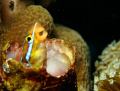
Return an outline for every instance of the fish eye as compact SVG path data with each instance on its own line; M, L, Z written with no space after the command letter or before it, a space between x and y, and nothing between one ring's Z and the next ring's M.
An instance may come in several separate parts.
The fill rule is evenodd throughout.
M28 37L27 40L30 41L31 39L31 37Z
M25 40L26 40L27 43L32 43L33 41L33 37L30 35L28 35Z

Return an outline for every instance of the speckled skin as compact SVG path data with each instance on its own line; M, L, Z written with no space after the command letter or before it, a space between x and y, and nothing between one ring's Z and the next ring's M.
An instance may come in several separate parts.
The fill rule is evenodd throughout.
M75 69L77 76L77 87L78 91L90 91L90 56L89 49L87 45L79 33L74 30L61 25L57 25L59 24L55 25L55 30L54 28L52 35L53 33L53 37L57 37L56 38L65 40L66 42L70 44L75 45L76 49L76 55L75 59L76 59Z

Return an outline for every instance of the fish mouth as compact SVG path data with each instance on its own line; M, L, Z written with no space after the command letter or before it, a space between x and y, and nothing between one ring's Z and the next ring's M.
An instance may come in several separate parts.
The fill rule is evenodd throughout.
M41 67L40 65L39 69L41 69L45 68L46 72L50 75L54 77L60 77L64 75L70 70L71 66L73 66L75 62L75 46L71 45L68 45L64 40L58 39L49 39L45 41L45 42L47 53L46 57L47 57L44 63L46 63L45 65L47 66L43 66ZM3 52L3 54L8 58L6 59L12 58L12 59L17 61L22 64L20 61L21 61L21 58L23 46L19 46L19 43L15 41L11 41L13 42L10 42L7 44L6 45L3 49L4 49ZM32 67L35 65L33 64L28 65Z

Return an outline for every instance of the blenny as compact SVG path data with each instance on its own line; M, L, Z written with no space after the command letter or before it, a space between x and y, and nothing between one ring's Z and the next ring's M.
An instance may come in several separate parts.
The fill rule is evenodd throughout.
M23 62L29 64L34 64L34 66L42 67L43 66L46 59L47 51L46 52L45 40L48 34L45 30L45 28L43 28L40 24L36 22L28 32L26 36L24 41L22 54L21 59L20 63L21 62Z

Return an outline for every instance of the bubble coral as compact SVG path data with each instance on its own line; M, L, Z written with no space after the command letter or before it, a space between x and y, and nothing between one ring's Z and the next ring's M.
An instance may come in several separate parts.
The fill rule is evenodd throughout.
M117 41L114 41L106 47L103 51L101 55L100 54L99 59L102 61L96 61L95 65L96 67L96 72L94 74L94 91L119 91L120 89L120 81L119 83L120 77L120 55L119 57L120 51L120 41L116 42Z

